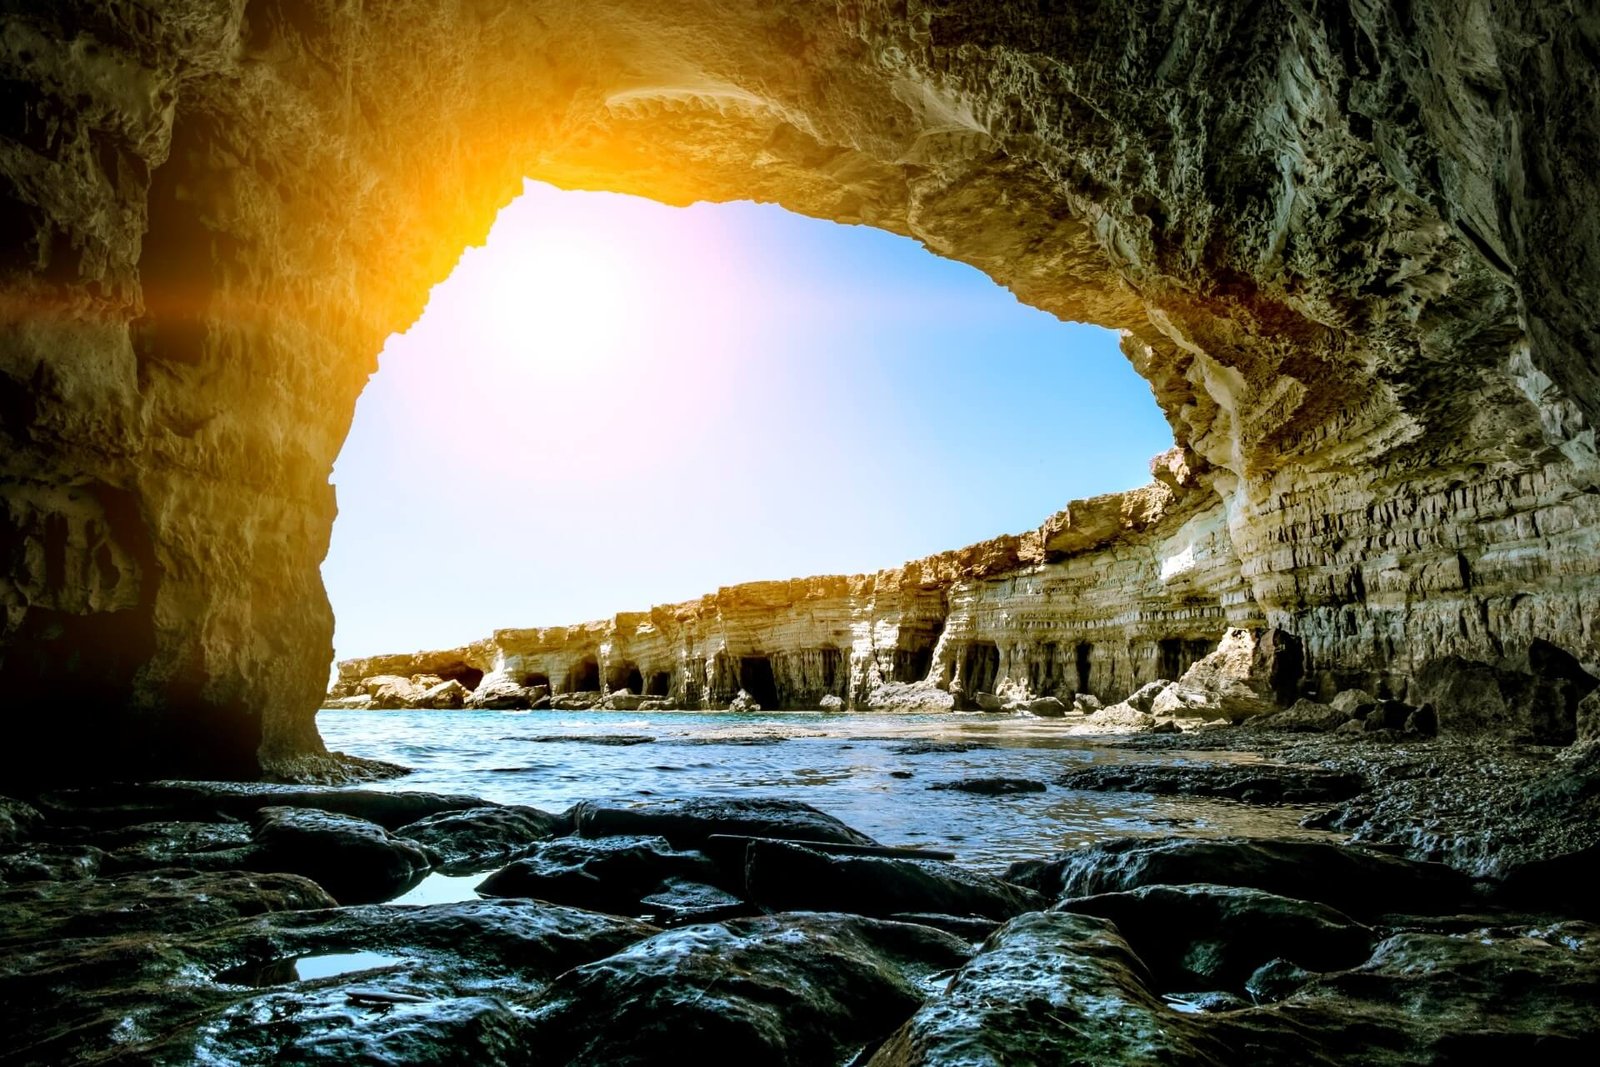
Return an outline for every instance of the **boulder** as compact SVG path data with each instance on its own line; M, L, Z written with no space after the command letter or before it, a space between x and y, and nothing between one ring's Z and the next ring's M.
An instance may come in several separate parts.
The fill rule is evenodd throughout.
M1324 704L1302 698L1287 709L1259 716L1248 721L1246 725L1252 729L1275 730L1290 732L1327 732L1333 730L1351 718L1349 711L1329 704Z
M818 701L818 706L821 711L828 712L843 712L845 709L845 703L842 698L834 694L826 694Z
M675 850L663 837L627 837L595 839L565 838L536 844L523 856L486 878L477 888L478 893L500 897L524 897L621 915L638 915L648 910L641 901L663 891L668 881L713 886L726 881L715 865L700 852Z
M871 710L902 712L933 712L954 710L957 704L956 695L930 681L912 683L880 682L872 688L863 705Z
M528 1007L531 1031L522 1047L537 1050L537 1062L556 1064L643 1064L689 1062L708 1065L846 1064L861 1048L877 1041L920 1005L933 975L964 962L971 950L963 940L930 927L834 915L784 915L691 926L661 933L606 958L569 971Z
M749 693L742 689L729 701L727 711L738 713L753 713L760 712L763 708Z
M1157 986L1163 992L1225 990L1244 995L1247 981L1262 965L1281 957L1308 971L1334 971L1357 966L1367 959L1379 938L1372 930L1331 907L1248 888L1200 884L1179 886L1157 885L1130 891L1069 899L1056 906L1058 910L1108 918L1152 972Z
M1575 709L1575 740L1579 742L1600 741L1600 690L1596 690L1585 696Z
M1327 905L1362 919L1392 913L1442 915L1472 900L1471 880L1443 864L1414 862L1360 849L1308 840L1166 838L1162 839L1121 838L1082 847L1045 861L1025 861L1011 865L1004 878L1060 899L1134 890L1149 885L1184 885L1196 883L1238 886Z
M404 826L396 834L429 849L437 858L440 866L447 870L477 870L489 863L501 861L520 852L539 841L572 832L570 815L554 815L533 807L517 806L495 806L434 814Z
M1059 699L1055 697L1044 697L1029 701L1025 706L1029 713L1039 717L1059 718L1065 716L1068 710L1066 705Z
M1531 670L1516 670L1451 655L1432 660L1420 667L1407 694L1412 703L1433 705L1440 736L1499 736L1541 744L1567 745L1577 737L1577 707L1600 683L1583 671L1575 659L1549 642L1535 641L1525 660Z
M974 697L975 704L982 711L994 713L1014 710L1014 702L1009 698L995 693L979 692Z
M1332 708L1346 713L1347 717L1363 717L1355 714L1357 709L1376 703L1376 698L1363 690L1355 689L1347 689L1339 692L1329 703Z
M338 710L372 710L374 702L371 695L364 693L360 694L327 698L322 705L323 709Z
M370 709L375 710L399 710L411 707L425 690L412 682L410 678L390 675L380 675L364 679L361 684L371 698Z
M486 675L464 700L465 707L486 710L511 710L527 708L533 700L529 687L523 685L519 679L499 672Z
M388 900L419 880L433 866L433 858L416 844L394 836L379 825L351 816L304 808L266 807L255 813L256 863L264 870L297 874L313 879L343 904Z
M624 689L610 692L605 700L604 705L611 710L626 711L638 710L647 698Z
M1036 913L1014 919L994 933L940 994L930 998L872 1055L867 1067L944 1067L948 1065L1145 1064L1220 1065L1239 1062L1228 1048L1191 1019L1173 1012L1149 987L1147 969L1110 921L1087 915Z
M1034 892L958 865L930 860L899 859L875 856L827 855L802 846L772 841L754 841L747 846L744 865L745 895L750 902L775 911L833 911L876 916L921 912L1000 919L1043 908L1048 902Z
M457 680L451 679L432 685L415 698L411 706L419 709L442 710L452 710L462 708L471 692Z
M1300 639L1278 628L1259 631L1233 627L1224 633L1216 650L1192 664L1174 685L1163 691L1151 705L1152 714L1236 718L1266 714L1292 702L1303 673L1303 652Z
M1146 684L1127 696L1122 702L1136 711L1147 713L1151 711L1156 698L1172 683L1168 680L1157 680Z
M594 802L582 802L573 809L577 833L586 838L619 835L663 836L677 848L703 848L711 835L733 835L843 844L874 845L879 843L834 818L802 802L771 798L698 798L689 800L656 802L632 807L617 807Z
M439 812L490 806L477 797L416 791L309 787L268 783L174 782L170 783L131 783L58 790L40 796L39 805L48 817L65 824L106 827L165 821L215 822L249 818L260 808L275 806L308 808L351 815L393 829Z
M1072 698L1072 710L1082 714L1089 714L1102 709L1105 705L1096 695L1084 693L1075 693Z
M1072 726L1070 731L1077 733L1151 733L1163 730L1163 723L1153 715L1138 711L1126 703L1117 703L1088 715L1083 722Z

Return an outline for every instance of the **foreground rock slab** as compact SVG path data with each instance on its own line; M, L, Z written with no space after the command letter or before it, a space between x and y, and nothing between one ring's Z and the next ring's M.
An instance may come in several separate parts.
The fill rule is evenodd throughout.
M847 1062L857 1051L882 1039L919 1008L934 975L963 964L972 950L961 939L928 927L845 916L816 914L780 916L687 927L654 936L610 957L566 973L531 1007L529 1045L548 1064L666 1064L688 1060L705 1065L796 1067Z
M279 870L307 876L331 892L341 903L366 903L390 898L421 878L433 865L433 857L416 844L392 835L374 822L324 811L286 807L268 807L258 811L255 831L256 863L269 870Z
M1315 768L1215 764L1209 765L1175 765L1169 762L1095 766L1069 772L1055 779L1058 785L1071 789L1149 793L1159 795L1183 795L1227 798L1253 804L1296 804L1329 803L1350 799L1367 789L1366 780L1356 773Z
M767 798L733 799L709 798L666 802L628 807L583 802L573 809L577 833L584 837L623 835L663 836L676 848L703 848L712 835L767 837L836 844L877 845L875 840L809 805L795 801Z

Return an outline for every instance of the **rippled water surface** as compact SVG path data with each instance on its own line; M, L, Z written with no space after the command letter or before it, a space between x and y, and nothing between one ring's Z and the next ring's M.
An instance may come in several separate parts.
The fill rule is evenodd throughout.
M1305 836L1296 824L1311 808L1263 808L1216 800L1068 790L1054 784L1057 775L1095 761L1155 760L1210 763L1256 759L1251 754L1127 752L1094 738L1068 736L1057 721L981 715L639 712L323 711L317 723L330 749L412 766L416 773L385 784L385 788L467 793L493 801L558 810L585 799L633 802L703 796L773 796L805 801L888 843L949 849L963 862L992 867L1105 837L1138 834ZM971 777L1023 777L1047 784L1046 792L993 797L929 787Z

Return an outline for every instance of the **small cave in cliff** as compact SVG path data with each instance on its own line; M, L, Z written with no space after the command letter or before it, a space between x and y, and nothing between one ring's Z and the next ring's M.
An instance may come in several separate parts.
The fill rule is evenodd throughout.
M611 669L608 688L614 692L625 691L639 696L644 690L644 677L639 667L631 663L624 662Z
M535 687L539 686L550 687L550 679L548 675L542 672L529 672L522 675L520 679L521 684L526 687Z
M1176 680L1195 662L1215 650L1217 643L1214 639L1173 637L1159 640L1157 647L1157 678Z
M643 695L653 697L666 697L670 695L671 681L671 673L667 671L652 671L646 681Z
M597 656L586 656L567 672L564 684L564 691L568 693L584 693L599 692L601 688L601 679L599 663Z
M939 620L933 627L914 629L903 627L896 647L893 652L891 680L903 683L919 682L927 678L932 667L934 651L943 628L943 620Z
M993 692L1000 665L1000 653L997 645L990 641L975 641L967 644L963 652L961 675L962 688L969 697L981 693Z
M1091 688L1094 646L1091 642L1081 641L1076 646L1074 652L1074 661L1076 677L1076 692L1089 693L1094 692Z
M739 686L746 692L764 709L775 710L781 706L777 684L770 658L764 655L740 656L739 665Z
M475 691L482 681L485 672L475 667L462 663L438 668L435 672L440 678L446 681L456 681L469 691Z

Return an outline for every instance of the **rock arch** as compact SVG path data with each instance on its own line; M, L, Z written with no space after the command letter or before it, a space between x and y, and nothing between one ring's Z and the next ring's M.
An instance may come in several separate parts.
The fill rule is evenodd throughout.
M27 698L8 774L220 773L254 750L268 770L305 771L323 752L312 721L330 657L332 618L317 575L335 510L327 476L384 335L413 321L435 284L528 177L664 200L763 198L806 214L894 230L983 269L1025 301L1061 316L1119 328L1181 445L1164 476L1204 496L1195 521L1228 550L1154 562L1172 604L1293 629L1316 671L1403 679L1426 654L1495 655L1542 635L1597 659L1594 456L1600 244L1591 28L1550 5L1422 2L1217 4L720 3L713 0L561 0L515 5L325 0L120 4L21 4L0 17L0 61L16 95L1 156L4 348L0 355L0 543L6 550L0 688ZM1088 552L1105 539L1080 523L1041 552Z

